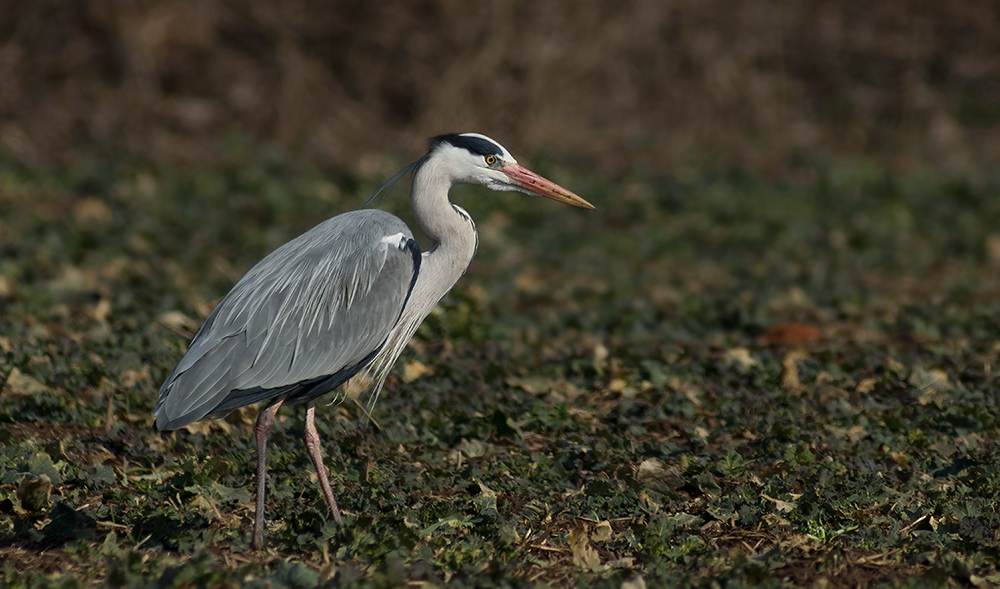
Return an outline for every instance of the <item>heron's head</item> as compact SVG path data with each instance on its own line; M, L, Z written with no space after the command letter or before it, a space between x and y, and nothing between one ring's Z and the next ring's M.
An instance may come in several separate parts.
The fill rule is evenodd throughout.
M474 133L440 135L430 140L430 150L425 160L443 166L451 174L453 182L480 185L498 191L514 191L542 196L581 208L592 209L596 208L582 198L520 165L503 146L486 136Z

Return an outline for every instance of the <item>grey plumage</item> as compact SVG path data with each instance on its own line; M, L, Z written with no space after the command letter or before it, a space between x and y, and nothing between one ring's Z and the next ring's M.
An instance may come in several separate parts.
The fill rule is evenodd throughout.
M428 154L404 170L415 169L410 204L417 224L434 245L422 254L409 228L397 217L377 210L354 211L328 219L260 260L224 297L192 341L187 352L162 385L153 415L158 430L174 430L207 417L216 417L248 404L268 401L258 415L255 431L257 454L257 490L253 545L263 547L267 437L276 413L283 403L306 403L305 442L333 519L342 522L322 460L320 442L314 423L315 399L331 392L360 371L367 370L374 376L373 404L390 369L425 317L465 272L479 243L474 224L468 213L448 201L449 188L460 183L481 185L497 191L515 191L538 195L583 208L594 208L585 200L520 166L503 146L480 134L442 135L431 140ZM400 172L386 184L390 186L401 176Z
M409 228L398 218L380 210L361 210L333 217L284 245L255 265L218 305L193 340L188 352L162 385L154 414L158 430L170 430L275 396L288 387L307 389L290 396L289 401L309 401L318 379L343 372L340 382L326 384L324 393L336 387L364 367L363 361L381 348L400 315L419 268L420 254ZM399 235L395 243L386 238ZM175 389L189 394L172 394Z

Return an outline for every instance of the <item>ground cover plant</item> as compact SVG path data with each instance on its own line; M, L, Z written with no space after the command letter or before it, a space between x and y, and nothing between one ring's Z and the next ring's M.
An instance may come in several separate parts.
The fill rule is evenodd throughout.
M533 161L539 171L595 203L598 212L569 211L538 199L507 199L470 188L452 194L478 221L482 244L469 272L420 330L383 392L370 421L353 403L321 408L318 424L345 526L330 523L300 438L302 410L282 409L271 438L268 549L251 551L252 408L166 436L153 431L151 414L158 387L218 298L261 256L326 217L361 205L379 179L325 176L277 150L251 155L237 146L212 166L181 171L96 157L48 174L0 160L0 577L7 586L444 586L989 586L999 582L997 427L1000 351L1000 183L996 177L968 180L881 171L864 165L801 163L779 180L737 171L704 169L687 177L599 179ZM381 205L408 218L405 194L398 190Z

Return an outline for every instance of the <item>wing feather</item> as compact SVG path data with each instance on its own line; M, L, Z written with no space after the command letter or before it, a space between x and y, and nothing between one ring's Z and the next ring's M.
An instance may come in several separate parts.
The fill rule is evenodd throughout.
M333 217L273 252L250 270L222 300L191 343L188 351L162 385L155 412L158 429L176 429L225 408L230 409L269 398L268 390L280 394L366 362L381 348L399 317L413 283L420 257L411 254L412 234L401 220L383 211L363 210Z

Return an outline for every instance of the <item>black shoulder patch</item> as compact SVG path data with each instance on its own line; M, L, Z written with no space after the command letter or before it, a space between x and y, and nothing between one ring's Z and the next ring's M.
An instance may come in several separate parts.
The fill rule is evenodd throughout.
M502 150L497 144L491 141L478 137L456 134L444 134L432 138L429 142L430 149L432 150L442 143L447 143L458 148L464 149L474 154L483 156L492 155L502 155Z

